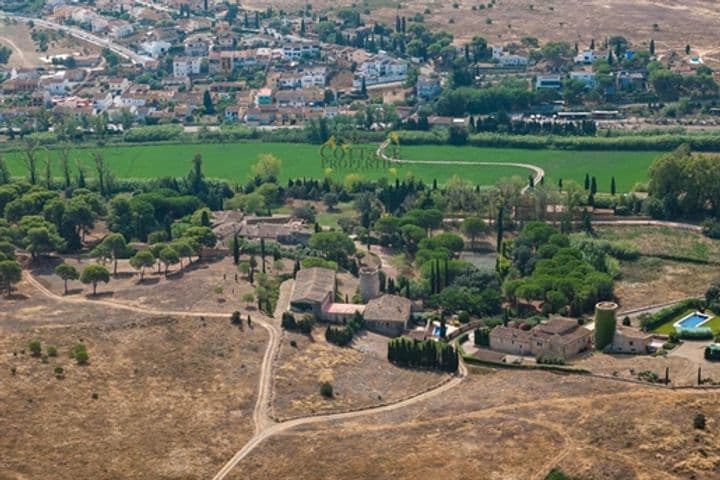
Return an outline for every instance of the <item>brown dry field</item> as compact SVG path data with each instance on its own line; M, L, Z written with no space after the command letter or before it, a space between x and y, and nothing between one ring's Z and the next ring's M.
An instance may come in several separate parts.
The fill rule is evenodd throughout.
M208 478L253 434L252 411L255 403L260 364L268 338L263 328L239 330L224 319L163 318L92 306L67 305L45 297L23 282L13 300L0 299L0 453L0 479L31 478L73 479L80 478ZM47 364L29 355L26 344L33 339L39 339L44 347L56 345L59 356L49 358ZM79 341L87 345L91 364L81 367L68 357L69 349ZM65 379L57 380L53 374L56 365L65 368Z
M664 303L704 294L710 284L720 278L720 268L716 265L704 265L678 262L653 258L642 258L634 262L623 262L621 270L623 275L621 279L615 283L615 293L623 310Z
M559 466L568 473L594 479L716 479L720 473L720 394L715 391L697 392L662 390L647 386L541 372L503 370L493 371L482 370L456 388L439 397L401 409L349 420L307 425L273 437L261 445L232 472L231 479L311 478L346 479L396 478L401 479L433 478L456 479L468 478L514 480L541 478L552 467ZM708 427L703 432L692 427L695 412L705 413Z
M397 401L437 385L448 377L439 373L405 369L394 366L386 360L387 338L364 330L355 338L352 347L339 347L325 341L323 327L317 327L314 331L312 337L292 332L285 332L274 374L274 413L279 418L293 417L322 412L335 412ZM323 399L318 390L322 382L331 382L335 394L332 400ZM290 345L290 341L296 341L296 348Z
M669 369L670 383L674 386L693 386L697 384L698 365L702 367L702 378L720 381L720 365L716 362L707 362L702 357L702 352L707 342L685 342L681 347L677 347L666 356L606 354L597 352L586 358L573 363L574 366L586 369L599 374L610 375L625 379L638 380L637 373L647 370L656 373L661 380L665 378L665 368ZM691 359L677 354L679 348L687 351L688 347L693 347L698 350L700 354Z
M651 38L655 39L659 54L671 49L681 52L687 43L695 48L694 54L700 53L714 62L720 61L717 27L720 23L720 10L715 0L587 0L582 2L559 0L497 0L493 8L473 11L471 7L490 3L466 0L449 1L429 0L404 1L370 0L359 2L352 0L268 0L261 2L253 0L247 4L265 8L270 4L291 12L310 2L315 11L358 5L361 9L371 8L371 15L365 17L365 23L379 20L394 27L396 15L410 17L429 8L432 14L425 16L425 22L429 27L451 31L461 44L478 35L483 36L491 43L510 43L532 35L542 41L561 40L587 45L593 37L597 42L614 35L623 35L635 44L647 44ZM653 24L658 24L658 30L654 30ZM492 20L491 24L486 23L488 18Z
M69 36L64 37L56 41L52 41L48 43L48 50L44 52L37 51L37 45L32 39L30 35L30 30L25 23L6 23L0 20L0 44L5 45L13 50L7 65L9 67L30 68L42 63L40 57L62 54L78 54L82 55L95 54L99 53L99 48L90 44L85 43Z
M249 284L233 263L231 256L218 261L204 261L199 263L195 260L188 266L187 259L183 260L183 269L178 265L171 267L168 277L162 273L158 274L156 269L146 269L144 282L140 283L140 274L131 268L127 260L120 260L118 264L118 276L111 276L109 284L98 284L98 296L104 300L110 300L156 310L186 311L227 312L235 310L251 311L255 310L255 304L247 305L241 301L242 295L249 292L254 292L254 287ZM61 261L56 259L33 268L33 274L45 287L58 294L63 294L63 281L53 273L54 266ZM68 284L71 295L91 298L92 287L76 281ZM65 261L80 270L89 263L95 263L93 259L69 258ZM284 271L292 272L292 261L284 261ZM266 257L267 272L272 272L272 257ZM216 294L214 289L219 286L223 288L222 294ZM114 266L107 263L106 267L112 272Z

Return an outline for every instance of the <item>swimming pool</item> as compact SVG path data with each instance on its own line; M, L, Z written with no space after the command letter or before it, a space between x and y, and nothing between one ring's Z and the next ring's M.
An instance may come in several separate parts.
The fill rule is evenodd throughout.
M678 328L689 329L698 327L713 318L709 315L698 312L693 312L680 320L674 323L674 327Z
M433 330L433 336L440 337L441 333L441 327L439 326L435 326Z

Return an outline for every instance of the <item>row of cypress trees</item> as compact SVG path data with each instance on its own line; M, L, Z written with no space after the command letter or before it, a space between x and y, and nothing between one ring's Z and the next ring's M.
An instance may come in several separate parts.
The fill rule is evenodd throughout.
M420 368L429 368L436 369L448 372L456 372L459 365L459 360L458 353L454 347L446 343L432 340L420 340L403 337L399 337L388 342L388 360L400 366Z

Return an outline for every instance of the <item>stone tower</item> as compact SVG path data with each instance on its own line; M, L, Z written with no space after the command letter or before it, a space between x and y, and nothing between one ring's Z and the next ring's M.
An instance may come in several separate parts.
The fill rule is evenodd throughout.
M359 269L359 288L360 294L365 302L380 296L380 285L379 272L376 267L365 266Z

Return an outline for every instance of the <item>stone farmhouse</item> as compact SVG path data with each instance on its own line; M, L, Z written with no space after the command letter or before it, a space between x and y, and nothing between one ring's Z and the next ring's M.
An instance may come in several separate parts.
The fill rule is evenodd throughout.
M289 311L296 314L312 314L319 320L331 323L343 324L349 320L357 313L363 314L364 325L367 329L384 335L393 336L402 335L407 328L411 313L412 303L409 299L395 295L379 294L379 279L377 269L366 267L360 270L360 291L368 304L352 304L335 302L336 280L334 270L318 267L298 270L290 298Z
M592 343L592 331L578 325L578 320L560 317L556 317L548 321L540 323L530 330L523 330L519 328L508 326L498 326L490 332L490 349L510 354L540 356L544 355L559 356L570 358L585 350L591 349Z

